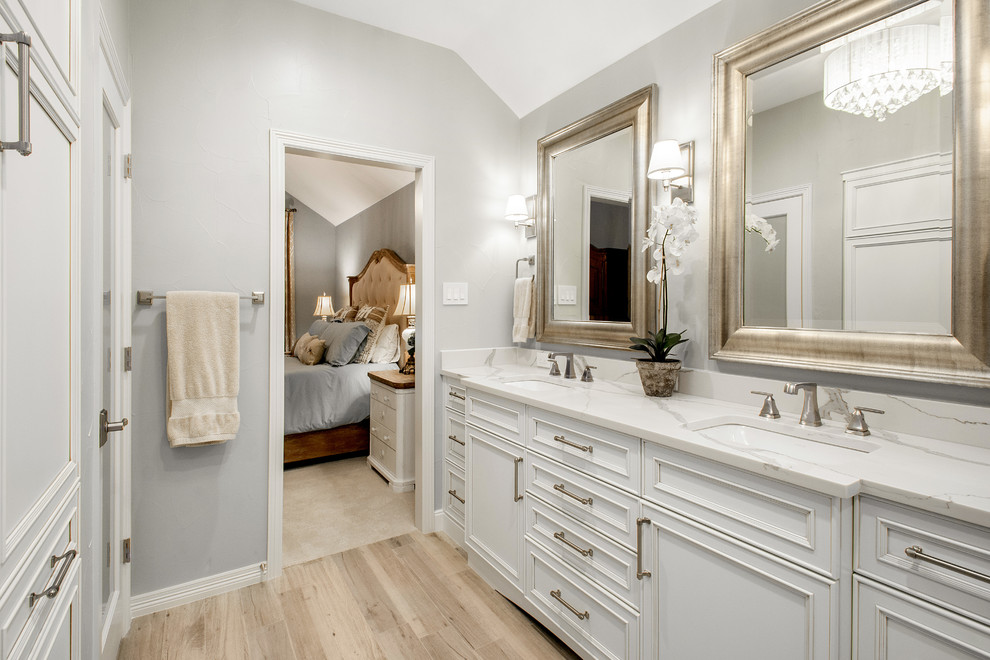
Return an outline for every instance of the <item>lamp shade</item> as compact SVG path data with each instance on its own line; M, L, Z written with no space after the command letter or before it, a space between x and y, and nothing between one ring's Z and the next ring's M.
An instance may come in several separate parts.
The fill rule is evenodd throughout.
M333 315L334 313L331 296L326 295L324 291L324 295L318 296L316 308L314 312L314 316L320 316L325 320L328 315Z
M658 141L653 148L647 173L648 178L668 181L684 175L686 171L683 166L682 162L680 146L676 139Z
M526 202L526 198L522 195L510 195L507 202L505 213L505 219L517 222L521 222L529 219L529 215Z
M405 284L399 286L399 296L394 314L398 316L405 316L410 317L415 315L415 284Z

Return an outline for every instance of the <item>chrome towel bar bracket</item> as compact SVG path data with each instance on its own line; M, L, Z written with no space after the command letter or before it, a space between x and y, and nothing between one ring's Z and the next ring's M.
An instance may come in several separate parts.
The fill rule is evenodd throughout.
M137 304L143 306L151 306L154 300L165 300L165 295L156 295L151 291L139 290L137 293ZM255 305L261 305L265 304L265 292L261 291L255 291L249 296L240 296L240 300L250 300Z

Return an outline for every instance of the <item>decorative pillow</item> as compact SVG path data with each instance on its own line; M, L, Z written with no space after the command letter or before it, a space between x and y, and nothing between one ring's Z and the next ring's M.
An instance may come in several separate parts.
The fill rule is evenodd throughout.
M312 341L308 342L304 349L300 352L299 361L305 365L314 365L322 359L325 353L326 345L324 341L315 337Z
M379 307L366 306L362 309L365 313L364 321L371 329L371 333L363 350L354 358L354 362L360 364L366 364L370 362L371 355L377 344L385 327L384 319L387 317L389 306Z
M358 308L354 306L346 306L340 308L334 315L332 318L338 321L355 321Z
M364 305L357 311L355 320L362 320L374 323L382 323L387 317L389 306L379 307L368 305Z
M387 324L384 328L378 341L371 353L369 362L379 364L395 362L398 360L401 354L401 343L398 324Z
M313 322L309 328L308 333L314 337L319 337L324 329L329 325L329 321L325 321L318 319Z
M330 323L321 334L320 338L326 345L324 361L333 366L341 366L352 361L362 342L372 330L363 322Z
M312 341L315 337L307 332L297 339L294 345L292 352L295 357L299 358L301 353L305 348L308 343Z

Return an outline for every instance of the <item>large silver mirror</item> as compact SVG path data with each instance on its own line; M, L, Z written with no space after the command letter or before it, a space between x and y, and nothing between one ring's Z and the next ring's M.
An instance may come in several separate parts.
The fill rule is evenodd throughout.
M537 339L546 342L627 349L631 337L654 329L656 316L646 278L647 260L639 248L640 237L645 235L650 204L650 186L646 176L656 92L656 85L643 89L538 141L538 184L537 219L540 232L538 250L540 264L537 301Z
M990 189L986 184L990 163L990 80L979 72L990 64L990 10L984 0L835 0L818 5L716 55L710 352L717 359L990 387Z

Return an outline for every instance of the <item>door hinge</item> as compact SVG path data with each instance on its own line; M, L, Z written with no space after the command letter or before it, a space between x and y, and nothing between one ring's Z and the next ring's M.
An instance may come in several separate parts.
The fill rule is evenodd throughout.
M132 347L129 346L124 348L123 368L125 372L132 372Z
M132 179L132 154L125 154L124 157L124 178L128 179Z
M122 563L131 563L131 538L125 538L122 543Z

